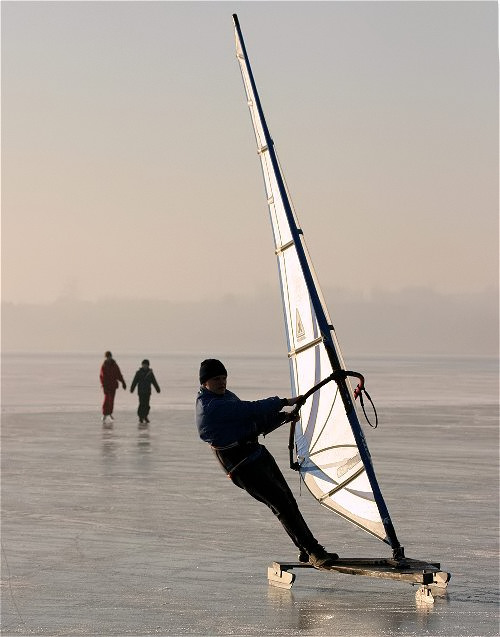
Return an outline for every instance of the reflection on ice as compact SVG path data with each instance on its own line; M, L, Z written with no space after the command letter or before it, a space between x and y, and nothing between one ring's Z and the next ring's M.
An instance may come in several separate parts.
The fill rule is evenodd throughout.
M356 585L354 581L341 578L332 579L332 588L311 588L311 580L308 587L302 587L295 591L269 586L267 593L267 601L270 613L286 619L286 623L281 627L291 631L302 631L306 634L329 635L370 635L423 634L419 631L431 629L435 624L432 620L432 613L435 608L438 616L443 603L447 603L448 597L445 590L435 604L415 603L415 588L405 585L401 590L388 587L381 591L379 586L368 583ZM322 579L323 574L310 573L310 580ZM410 626L419 626L418 631L414 633L404 631Z
M151 453L151 444L150 433L148 425L140 426L137 439L137 444L139 452L144 453Z
M113 423L105 423L102 427L102 455L104 459L108 460L115 459L116 455L116 441L114 437L113 427Z

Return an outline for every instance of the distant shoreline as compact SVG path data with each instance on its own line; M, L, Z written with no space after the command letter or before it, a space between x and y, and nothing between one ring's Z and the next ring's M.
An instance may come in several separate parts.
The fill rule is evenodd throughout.
M262 354L283 355L286 351L281 302L278 295L263 293L254 297L234 296L196 302L174 303L169 301L108 299L95 302L72 300L59 301L46 305L17 304L2 302L2 352L99 352L110 348L122 352L172 352L199 354L214 352L243 355ZM486 291L480 294L446 295L427 289L416 288L394 292L382 292L371 300L347 290L327 290L325 297L342 350L346 357L361 355L376 356L450 355L455 356L497 356L499 349L498 292Z

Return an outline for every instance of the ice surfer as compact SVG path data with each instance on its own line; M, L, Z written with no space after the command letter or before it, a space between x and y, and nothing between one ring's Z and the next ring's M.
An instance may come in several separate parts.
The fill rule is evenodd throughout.
M150 367L150 363L148 359L144 359L135 375L130 388L130 392L133 393L137 385L139 404L137 413L139 418L139 423L141 424L150 422L148 418L150 407L151 386L153 385L157 393L160 393L160 388L157 382L152 369Z
M300 397L282 399L277 396L255 401L243 401L226 388L227 372L222 362L216 359L206 359L201 364L199 374L200 388L196 403L196 422L201 439L209 443L223 469L234 484L268 506L278 518L287 533L299 550L299 560L320 568L338 559L338 554L327 552L314 537L299 510L297 503L274 458L266 448L258 442L258 435L267 434L290 420L290 414L282 411L283 407L296 405Z
M120 381L121 382L123 389L126 390L126 385L119 367L115 360L114 360L110 351L105 351L105 359L100 370L100 380L104 394L104 401L102 407L102 421L105 425L108 415L113 420L114 397Z

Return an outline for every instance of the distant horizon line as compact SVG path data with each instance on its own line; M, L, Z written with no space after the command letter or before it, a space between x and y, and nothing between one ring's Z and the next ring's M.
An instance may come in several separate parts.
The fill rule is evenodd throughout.
M374 352L370 353L354 353L349 355L349 359L396 359L400 360L411 359L468 359L466 360L477 359L500 360L500 353L488 354L444 353L410 353L406 352L401 354L393 353L384 354ZM7 356L12 357L17 356L21 357L28 356L54 356L58 357L81 356L104 358L104 352L83 350L1 350L0 358ZM146 355L153 357L167 358L190 357L200 359L212 355L208 352L178 351L167 351L149 352L116 349L117 357L135 357L142 358ZM218 355L229 358L236 358L240 357L262 359L276 359L281 358L286 360L286 354L275 352L238 351L226 352L220 351Z
M10 305L32 305L41 307L67 303L97 304L107 302L130 302L139 303L156 302L176 304L208 303L219 302L226 299L238 299L249 300L269 295L270 289L264 289L259 291L251 291L246 294L239 292L226 292L214 297L203 297L196 299L175 299L157 296L136 297L107 295L93 299L61 295L51 300L38 301L1 299L1 304ZM417 285L409 285L395 290L387 288L377 288L367 291L338 286L324 288L325 293L336 293L357 298L368 303L376 300L377 295L384 295L395 296L415 292L423 292L442 297L457 297L485 295L493 295L498 297L500 293L499 289L489 285L480 290L456 291L441 291L429 286Z

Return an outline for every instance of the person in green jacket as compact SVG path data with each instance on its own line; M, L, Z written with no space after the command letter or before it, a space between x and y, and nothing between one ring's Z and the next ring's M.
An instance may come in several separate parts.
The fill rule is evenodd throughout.
M146 424L150 422L148 417L150 410L150 406L151 386L153 385L157 392L160 393L160 388L157 382L152 369L150 367L149 359L144 359L141 364L141 366L137 371L131 384L130 392L133 393L136 386L138 390L139 404L137 412L140 424L146 423Z

